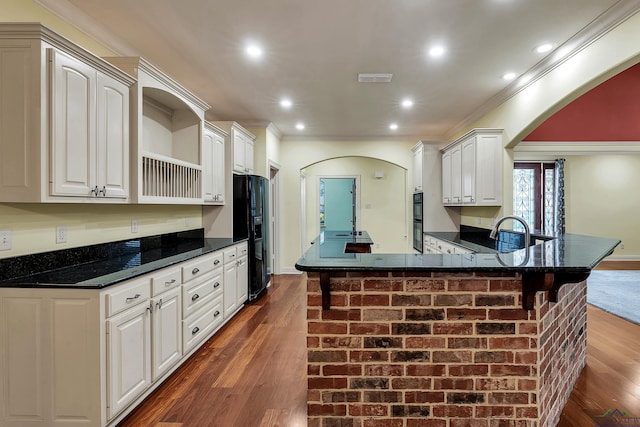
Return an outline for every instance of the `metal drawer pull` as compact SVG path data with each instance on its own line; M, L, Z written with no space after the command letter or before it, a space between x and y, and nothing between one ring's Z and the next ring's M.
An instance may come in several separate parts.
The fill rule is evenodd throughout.
M192 301L195 301L200 298L199 294L194 294L192 297Z
M167 281L165 282L165 286L169 286L175 283L176 281L176 279L172 279L171 281Z
M128 302L138 299L141 295L136 293L134 297L127 297L126 300Z
M194 275L198 273L200 270L198 268L194 268L192 271L192 275L193 273Z
M95 189L92 189L90 193L96 195L94 196L98 196L99 192L97 184L94 188Z
M102 196L106 196L106 188L104 185L101 190L99 190L98 194L101 193L104 195Z
M214 285L214 289L218 289L216 288L220 287L220 283L218 282L217 281Z
M218 265L220 262L217 258L214 262L214 265Z
M157 304L156 302L156 305L157 309L161 309L163 302L161 298Z
M220 311L215 311L214 313L214 317L216 317L220 315Z
M200 328L199 330L199 327L196 326L192 331L192 335L194 335L199 332Z

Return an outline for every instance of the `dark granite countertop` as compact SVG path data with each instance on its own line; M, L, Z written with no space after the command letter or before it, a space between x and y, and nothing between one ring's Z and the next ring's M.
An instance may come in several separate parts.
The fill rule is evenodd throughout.
M45 287L99 289L175 264L234 245L247 239L235 240L231 238L205 238L203 229L188 231L141 238L44 253L4 259L0 259L0 287Z
M429 235L444 241L447 241L477 253L487 253L510 252L515 246L506 243L503 239L509 239L516 236L518 241L523 240L523 233L518 231L508 230L500 230L497 241L489 237L490 230L471 226L462 225L459 232L441 232L425 231L423 235ZM531 245L538 242L550 240L558 236L536 230L532 230L530 234L531 238ZM511 249L504 250L505 245L511 247ZM522 248L523 243L516 248Z
M506 253L498 253L494 250L470 254L414 254L344 253L340 250L341 246L329 239L316 238L311 246L296 263L296 269L303 271L317 272L330 271L453 271L469 270L531 272L558 272L587 273L592 269L605 257L611 254L620 241L614 239L572 234L563 234L531 246L527 249L521 249ZM456 242L455 238L448 238L452 241Z

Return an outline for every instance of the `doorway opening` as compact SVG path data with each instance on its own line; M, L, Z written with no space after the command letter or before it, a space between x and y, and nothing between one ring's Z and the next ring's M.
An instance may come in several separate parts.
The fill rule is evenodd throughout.
M280 239L279 211L280 205L280 166L274 162L269 161L269 218L267 226L267 231L269 238L267 272L268 275L280 273L280 253L279 255Z
M319 198L319 207L318 218L320 230L358 230L359 205L358 200L359 177L355 176L341 176L337 177L323 176L319 178L319 188L318 192Z

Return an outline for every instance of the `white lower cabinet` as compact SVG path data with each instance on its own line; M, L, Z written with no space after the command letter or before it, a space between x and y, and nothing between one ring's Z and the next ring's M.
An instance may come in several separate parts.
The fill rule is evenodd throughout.
M156 380L169 370L182 356L182 332L181 323L182 319L181 294L181 289L177 287L161 294L151 300L151 304L153 308L152 319L152 344L153 348L152 355L152 381Z
M141 303L111 318L106 321L107 345L107 387L108 393L107 418L110 419L126 407L145 390L151 383L151 310L147 299L146 303Z
M242 243L102 289L0 288L0 427L51 427L77 425L92 427L115 426L135 407L242 307L248 292L247 243Z
M440 239L434 237L430 235L425 235L424 240L424 248L423 253L428 254L470 254L474 252L468 249Z
M237 285L236 283L237 296L237 305L239 309L242 305L248 300L249 287L248 278L248 258L246 255L238 258L237 264L236 275Z

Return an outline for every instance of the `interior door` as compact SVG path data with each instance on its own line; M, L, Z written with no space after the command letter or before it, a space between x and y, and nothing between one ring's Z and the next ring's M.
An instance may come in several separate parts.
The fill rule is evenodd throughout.
M356 223L356 178L320 178L320 226L321 230L352 230Z

